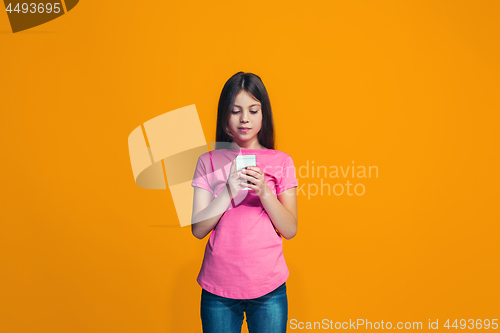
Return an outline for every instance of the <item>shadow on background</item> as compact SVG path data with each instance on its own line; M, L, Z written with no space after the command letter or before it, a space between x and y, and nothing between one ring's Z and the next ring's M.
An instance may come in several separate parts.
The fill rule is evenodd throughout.
M306 290L304 276L303 272L299 270L300 265L295 265L293 261L287 260L286 262L289 270L290 274L286 282L287 287L288 309L288 328L289 326L290 319L309 318L309 313L310 307L308 303L308 299L306 296ZM286 260L286 254L284 259Z
M167 228L182 228L178 225L150 225L149 227Z
M167 332L202 332L202 326L200 314L201 288L196 280L198 274L201 267L203 253L194 259L188 262L177 272L174 291L169 297L167 296L166 308L172 312L164 314L170 318L170 328ZM205 240L200 248L205 249Z

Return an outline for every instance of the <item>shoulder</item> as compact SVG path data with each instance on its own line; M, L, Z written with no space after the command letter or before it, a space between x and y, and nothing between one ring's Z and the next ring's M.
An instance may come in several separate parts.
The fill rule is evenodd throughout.
M210 155L214 153L210 151L208 151L200 155L199 156L196 163L197 163L197 166L200 167L207 169L211 166L211 159L214 157Z
M227 151L222 149L218 149L214 150L208 151L202 154L198 157L198 163L204 164L206 166L220 165L226 163L227 155Z
M212 158L213 160L216 156L217 157L224 155L225 151L221 149L217 149L215 150L207 151L199 156L199 159L203 161L209 160Z
M199 159L205 160L203 159L209 158L209 154L213 152L210 151L208 151L204 153L199 156Z
M203 162L210 158L209 155L210 152L208 151L202 154L198 157L198 160Z
M275 155L278 161L279 161L282 163L283 163L291 161L293 162L293 160L290 154L286 153L287 152L275 150Z

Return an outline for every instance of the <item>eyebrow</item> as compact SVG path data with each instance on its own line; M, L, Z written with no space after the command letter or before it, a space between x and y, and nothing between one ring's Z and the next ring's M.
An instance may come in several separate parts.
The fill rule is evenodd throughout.
M261 106L261 104L253 104L248 107L258 106ZM241 106L234 104L234 106L242 108L241 107Z

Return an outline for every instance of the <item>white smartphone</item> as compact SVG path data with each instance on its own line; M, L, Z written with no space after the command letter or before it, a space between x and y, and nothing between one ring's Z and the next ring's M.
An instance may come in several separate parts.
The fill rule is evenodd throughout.
M257 166L256 163L256 155L238 155L236 158L236 171L239 171L244 168L250 166ZM244 188L241 190L251 190L251 188Z

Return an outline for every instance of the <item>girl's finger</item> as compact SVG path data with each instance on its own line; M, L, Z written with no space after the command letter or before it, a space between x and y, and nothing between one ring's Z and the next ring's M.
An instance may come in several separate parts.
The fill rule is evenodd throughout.
M248 179L250 178L248 177L244 175L243 174L244 179L243 177L245 183L248 184L249 183L253 184L251 180L252 179Z
M233 159L230 169L230 174L234 174L235 172L235 159Z
M243 174L240 176L247 181L252 182L253 180L257 180L257 178L255 178L255 177Z
M248 169L258 173L261 173L262 171L259 167L253 166L249 166Z
M245 170L244 174L245 174L254 178L257 178L259 175L260 174L255 171L251 170L246 169L248 170Z

